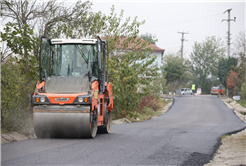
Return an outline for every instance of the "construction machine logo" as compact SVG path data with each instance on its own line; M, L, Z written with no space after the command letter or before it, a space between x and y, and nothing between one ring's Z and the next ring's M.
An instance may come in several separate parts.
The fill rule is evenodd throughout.
M69 99L70 98L66 98L60 97L62 98L55 98L56 101L68 101Z

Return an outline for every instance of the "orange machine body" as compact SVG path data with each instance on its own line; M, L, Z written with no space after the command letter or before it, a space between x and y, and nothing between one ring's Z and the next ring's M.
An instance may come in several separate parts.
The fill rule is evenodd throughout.
M108 104L106 108L109 110L107 111L112 111L113 107L113 96L111 84L109 81L108 85L105 81L106 93L104 94L98 94L99 85L98 81L94 81L92 84L92 99L88 98L88 103L91 103L90 108L90 112L92 115L92 112L100 106L100 114L98 117L98 126L104 125L103 124L103 119L104 111L106 111L103 106L104 104L104 99L107 98L108 100ZM35 93L33 94L45 95L49 100L51 105L68 105L73 104L74 100L80 95L85 95L88 93L74 93L68 94L48 93L42 93L43 88L44 90L45 83L44 81L40 83L39 80L36 85ZM69 98L69 100L65 101L58 101L54 100L57 98Z

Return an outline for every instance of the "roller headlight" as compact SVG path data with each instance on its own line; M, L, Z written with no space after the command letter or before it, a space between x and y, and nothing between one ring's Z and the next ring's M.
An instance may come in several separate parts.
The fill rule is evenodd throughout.
M76 104L91 104L91 102L92 94L91 96L89 95L79 95L81 96L77 96L73 103Z
M40 102L44 103L45 101L45 97L41 97L40 100Z
M81 97L79 97L78 100L78 102L82 103L83 102L83 98Z
M32 101L34 105L37 104L35 105L40 104L50 104L50 101L47 96L43 95L34 95Z

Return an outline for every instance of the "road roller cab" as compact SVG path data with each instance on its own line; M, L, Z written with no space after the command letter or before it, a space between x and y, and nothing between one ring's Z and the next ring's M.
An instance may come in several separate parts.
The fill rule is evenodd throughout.
M107 41L101 40L99 36L95 39L49 39L42 36L41 41L39 65L40 81L37 82L33 97L33 118L35 133L38 138L56 138L60 137L65 138L94 138L97 133L110 133L112 122L113 96L110 82L108 82L108 64L107 66L108 56L107 52L108 45Z

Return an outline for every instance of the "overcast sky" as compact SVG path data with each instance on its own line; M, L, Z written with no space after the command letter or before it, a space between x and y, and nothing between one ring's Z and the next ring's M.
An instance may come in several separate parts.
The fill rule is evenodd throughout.
M222 38L225 43L228 29L228 22L221 20L228 18L228 13L224 13L227 9L231 9L231 19L236 18L236 22L230 21L231 29L231 33L232 43L240 31L245 31L246 27L245 22L245 1L210 1L206 0L186 1L173 1L161 0L157 1L123 0L113 0L109 1L93 0L93 11L97 12L99 10L106 14L110 13L111 6L115 4L115 11L119 14L122 8L124 11L124 16L133 18L137 16L139 21L145 20L146 21L144 25L140 27L140 34L150 33L157 36L158 41L157 46L165 49L165 53L168 53L179 50L181 46L181 34L176 32L189 32L189 34L185 34L185 39L188 40L184 42L184 49L185 57L188 57L192 49L192 47L195 41L202 42L206 36L210 36L214 35Z

